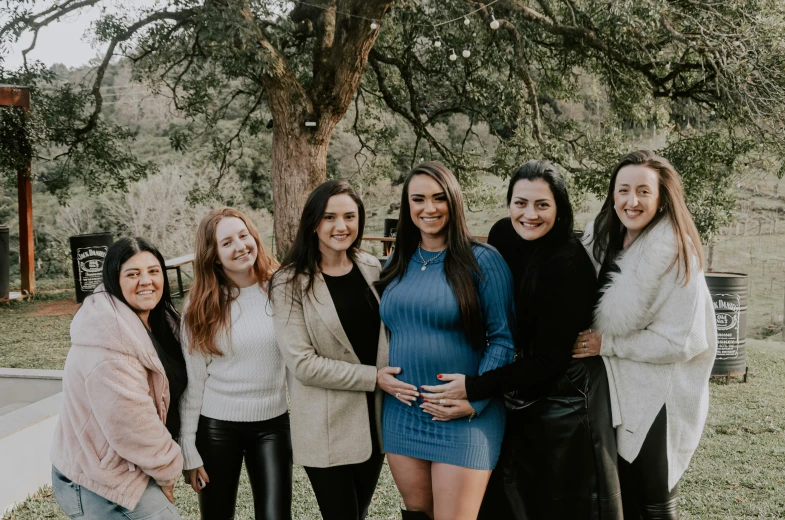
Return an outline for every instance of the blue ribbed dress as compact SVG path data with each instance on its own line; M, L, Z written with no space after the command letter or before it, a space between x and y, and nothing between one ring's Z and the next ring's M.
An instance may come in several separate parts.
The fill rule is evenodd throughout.
M394 280L384 291L380 306L381 318L390 330L390 366L401 367L400 380L417 386L441 384L436 374L453 373L478 375L513 361L514 347L512 333L514 322L512 276L504 260L492 247L474 246L474 252L484 277L478 285L478 300L486 318L487 346L483 351L473 349L464 332L457 301L446 279L444 271L444 255L429 263L425 271L421 270L423 263L416 251L409 262L407 271L401 280ZM492 470L498 461L504 431L505 413L503 402L497 398L471 402L479 415L470 421L466 418L445 422L435 421L418 406L422 401L409 407L385 393L382 422L384 448L386 452L475 469ZM425 260L435 257L436 253L421 251Z

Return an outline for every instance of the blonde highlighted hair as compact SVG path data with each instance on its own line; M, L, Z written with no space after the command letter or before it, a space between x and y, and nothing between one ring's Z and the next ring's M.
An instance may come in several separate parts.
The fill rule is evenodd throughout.
M257 282L262 290L266 290L267 283L278 266L277 262L263 247L256 226L241 212L229 206L213 210L204 217L200 223L196 234L194 268L194 281L189 294L187 308L184 314L184 326L189 338L189 353L199 352L206 355L222 356L223 352L216 346L216 338L219 332L226 331L230 322L231 304L239 294L238 288L225 273L222 265L218 264L216 229L220 221L225 218L237 218L242 220L257 246L257 257L252 269L255 273Z

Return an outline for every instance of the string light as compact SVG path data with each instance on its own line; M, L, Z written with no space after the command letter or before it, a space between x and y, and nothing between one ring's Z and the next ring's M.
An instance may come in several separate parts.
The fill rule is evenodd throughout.
M498 29L500 25L499 21L495 19L494 15L492 14L491 16L492 20L490 23L490 27L492 30L496 30Z
M483 6L457 17L430 24L415 23L408 25L424 27L429 27L434 30L438 27L463 20L464 25L468 27L471 23L469 16L484 10L502 0L492 0ZM370 22L370 28L373 32L379 29L379 23L377 19L362 16L346 12L336 10L335 13L352 18L361 19ZM316 5L304 0L292 0L289 2L283 2L287 7L292 4L299 4L322 10L329 9L321 5ZM495 18L491 9L491 20L489 25L492 30L496 30L500 27L500 23ZM443 41L437 33L433 39L432 44L434 48L441 49ZM461 53L464 58L468 58L472 55L468 45ZM448 58L455 63L459 56L455 53L454 49L450 49L451 53ZM476 37L476 31L471 36Z
M480 12L501 1L502 0L492 0L492 1L467 13L457 17L439 22L426 24L419 23L407 24L411 26L431 27L433 28L452 23L464 19L464 24L468 25L471 23L467 16ZM281 3L283 4L285 9L288 4L299 4L325 11L331 9L322 5L318 5L302 0L291 0L288 2L285 1ZM375 19L343 11L336 10L335 13L352 18L366 20L370 22L376 22Z

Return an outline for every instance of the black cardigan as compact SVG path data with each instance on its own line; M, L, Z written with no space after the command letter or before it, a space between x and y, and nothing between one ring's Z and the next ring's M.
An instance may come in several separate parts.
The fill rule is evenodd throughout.
M488 243L498 250L512 271L516 292L516 362L475 377L466 377L466 392L470 402L518 390L521 398L535 399L548 394L565 373L572 358L572 348L579 332L590 327L598 290L595 269L587 253L576 238L560 239L549 234L535 241L525 241L515 232L509 217L495 223L489 234ZM530 259L541 254L545 256L533 281L534 285L521 286Z

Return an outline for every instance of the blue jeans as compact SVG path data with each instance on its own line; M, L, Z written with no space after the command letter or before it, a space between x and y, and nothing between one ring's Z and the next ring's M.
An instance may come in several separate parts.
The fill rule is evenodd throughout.
M110 501L95 493L73 482L63 475L53 465L52 472L52 483L55 499L68 517L72 519L101 520L182 520L175 506L168 500L159 486L151 478L135 509L130 510Z

